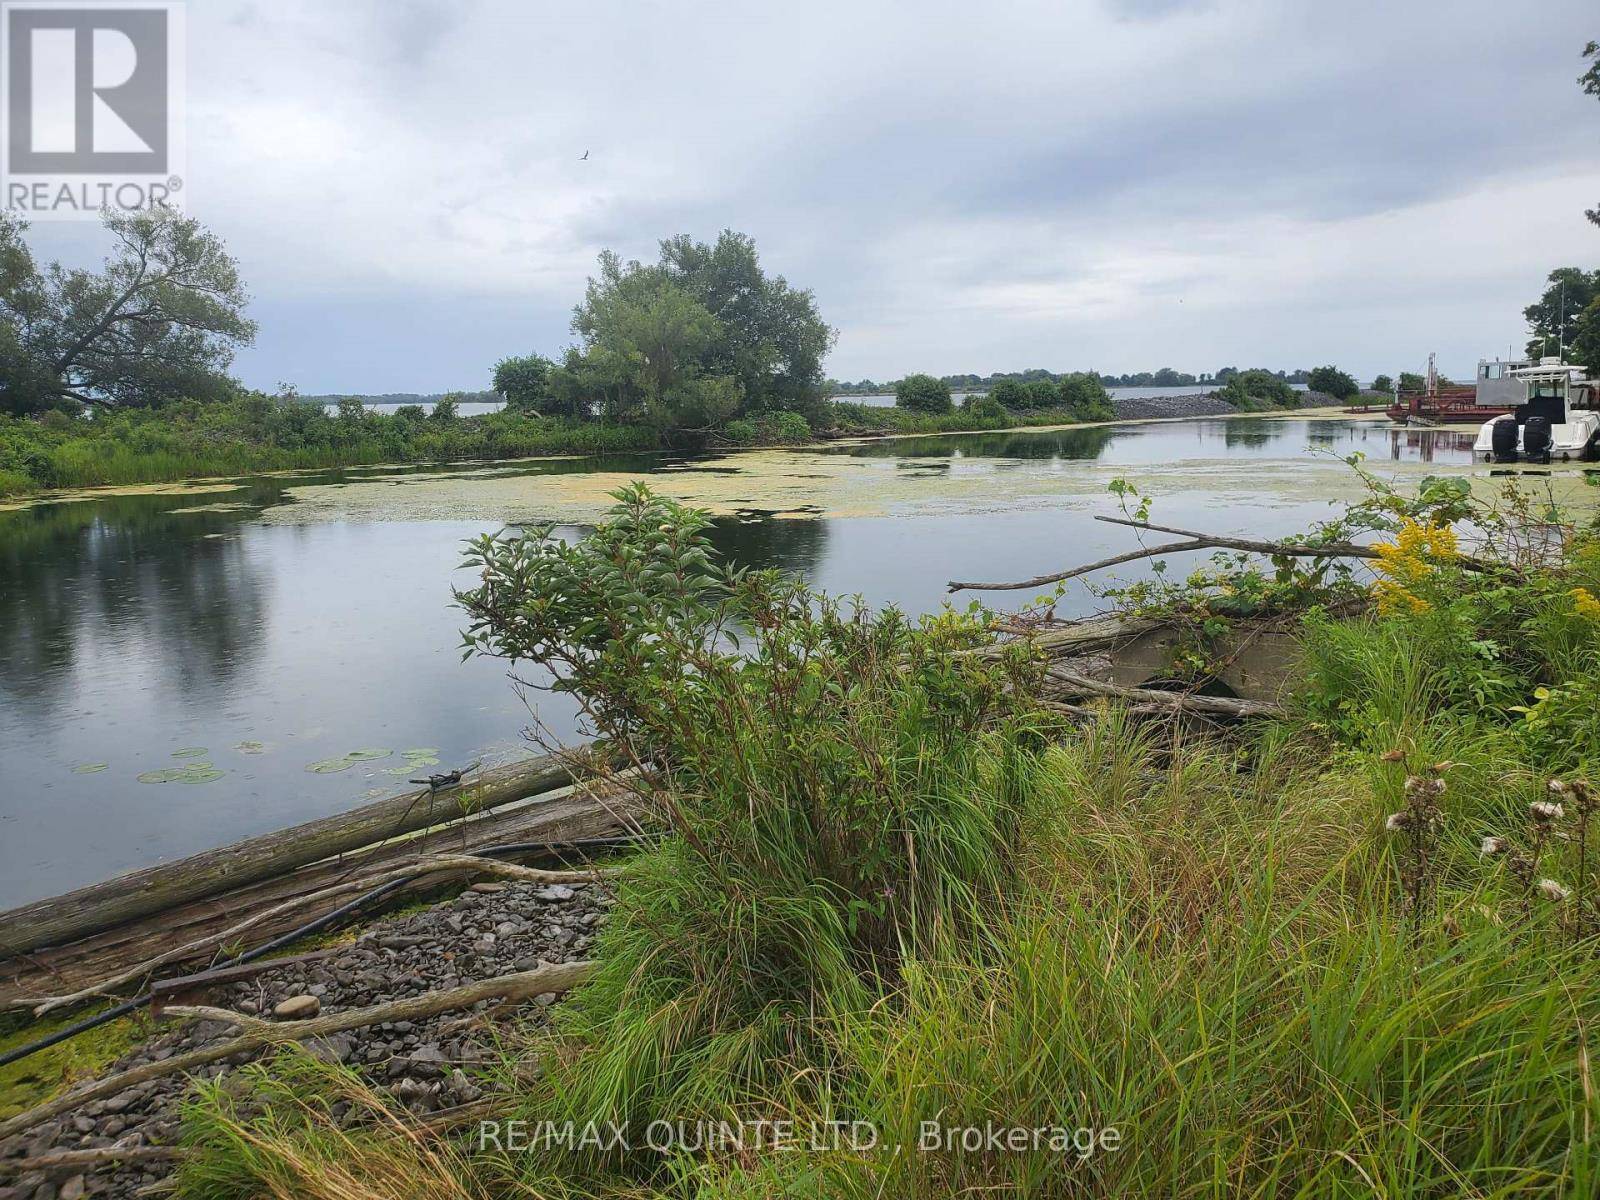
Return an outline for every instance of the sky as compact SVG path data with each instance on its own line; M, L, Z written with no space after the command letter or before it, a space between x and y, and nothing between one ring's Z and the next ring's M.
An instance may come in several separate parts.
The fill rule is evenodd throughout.
M1456 378L1525 339L1522 313L1554 266L1600 267L1600 231L1582 217L1600 198L1600 104L1577 88L1583 43L1600 35L1594 0L1545 0L1536 7L1478 0L1055 0L990 4L812 0L802 6L643 0L552 3L479 0L189 0L187 208L226 241L249 285L259 335L234 366L247 385L315 392L428 392L485 388L497 358L569 345L569 317L602 248L650 260L660 239L683 232L709 242L725 227L754 236L765 268L813 291L839 338L825 368L836 379L1027 369L1129 371L1337 363L1362 377L1424 368L1429 351ZM29 234L36 254L82 266L106 252L94 226L38 223Z

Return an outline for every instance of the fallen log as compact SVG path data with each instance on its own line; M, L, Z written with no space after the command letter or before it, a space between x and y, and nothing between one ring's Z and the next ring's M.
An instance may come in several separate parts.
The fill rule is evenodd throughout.
M1092 678L1057 664L1046 669L1046 678L1066 686L1068 695L1098 695L1137 702L1141 704L1174 711L1178 710L1238 717L1283 717L1286 710L1280 705L1268 702L1116 685Z
M484 772L472 782L444 790L425 789L382 800L351 811L249 839L177 861L130 872L98 884L0 913L0 959L77 939L189 901L211 896L438 822L447 817L496 807L572 782L574 774L570 755L548 755Z
M23 1158L0 1159L0 1176L34 1173L57 1174L80 1173L111 1166L180 1161L191 1153L182 1147L170 1146L128 1145L91 1149L59 1151Z
M616 876L613 870L548 871L468 854L436 854L383 871L358 875L336 886L279 906L274 915L318 902L370 890L399 879L414 879L445 872L489 875L518 881L544 884L585 883ZM36 1019L61 1007L67 1007L108 994L114 988L146 976L171 960L170 954L135 965L112 977L98 981L72 994L29 1001L34 1004L33 1015ZM274 960L261 960L258 964L232 968L233 975L252 970L271 969ZM223 936L238 932L254 921L248 921L226 932ZM231 971L218 971L213 976L227 976Z
M470 853L495 845L530 842L561 843L614 834L633 828L636 807L633 798L606 785L585 782L510 804L441 827L410 835L136 920L73 942L0 962L0 1009L28 1005L27 998L76 992L142 963L158 961L161 966L210 962L222 944L246 930L253 945L270 940L332 910L359 889L329 892L357 875L414 861L436 849ZM466 873L445 871L397 890L388 899L397 900L449 883ZM309 906L298 902L302 897L325 891L328 897Z
M541 994L565 992L587 980L597 964L585 960L558 964L549 964L530 970L464 984L457 987L299 1021L270 1022L223 1010L201 1009L196 1012L208 1019L225 1019L245 1027L244 1033L163 1060L145 1063L118 1074L97 1079L0 1123L0 1140L93 1101L115 1095L141 1083L175 1073L186 1072L238 1055L266 1048L386 1022L411 1021L462 1008L483 1000L512 998L529 999ZM168 1013L181 1016L184 1010L173 1008Z

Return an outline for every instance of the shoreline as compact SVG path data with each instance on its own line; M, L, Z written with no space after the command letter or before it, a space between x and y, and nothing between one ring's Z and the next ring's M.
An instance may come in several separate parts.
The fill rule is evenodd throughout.
M603 453L544 453L506 458L472 458L420 461L366 462L306 468L272 468L233 474L188 476L170 480L34 491L0 498L0 514L28 509L40 505L73 503L131 495L199 495L233 490L241 479L280 478L334 471L396 471L578 460L603 457ZM912 432L890 431L851 434L834 438L818 437L808 442L714 447L690 452L663 449L628 452L644 455L730 455L789 450L799 451L897 440L1027 432L1057 432L1065 430L1180 423L1188 421L1251 418L1278 420L1305 417L1363 420L1388 420L1383 412L1353 413L1338 405L1257 412L1197 413L1166 416L1118 417L1105 421L1026 424L997 428L976 428Z

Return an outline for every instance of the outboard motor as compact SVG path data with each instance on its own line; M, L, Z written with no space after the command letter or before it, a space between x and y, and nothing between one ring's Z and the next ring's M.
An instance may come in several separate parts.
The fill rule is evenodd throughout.
M1496 420L1491 427L1491 450L1493 461L1501 463L1516 462L1518 458L1518 425L1514 417L1507 416Z
M1550 418L1542 416L1529 416L1526 421L1523 431L1523 449L1524 457L1528 462L1547 463L1551 462L1552 427Z

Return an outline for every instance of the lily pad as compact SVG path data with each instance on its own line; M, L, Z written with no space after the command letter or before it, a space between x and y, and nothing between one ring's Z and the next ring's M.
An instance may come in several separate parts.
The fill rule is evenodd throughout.
M207 754L206 748L200 747L186 747L173 752L172 757L188 759L201 758Z
M441 762L436 748L415 748L400 751L405 760L402 764L386 769L385 774L402 777L421 769L437 765Z
M361 749L352 751L340 757L321 760L308 764L306 768L308 772L323 774L342 772L361 762L371 761L388 757L393 753L389 749Z
M108 769L108 763L85 763L73 766L71 771L76 774L93 774L102 772Z
M208 761L193 761L179 767L148 771L136 776L140 783L154 784L178 783L194 785L209 782L222 777L226 773Z
M251 740L247 740L236 744L233 749L242 754L255 755L263 753L266 748L263 742Z

